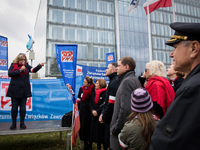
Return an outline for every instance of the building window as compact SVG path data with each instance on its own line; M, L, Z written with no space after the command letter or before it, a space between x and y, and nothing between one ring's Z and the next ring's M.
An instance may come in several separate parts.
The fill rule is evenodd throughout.
M62 7L63 5L63 0L53 0L53 4L54 6L58 6Z
M75 41L75 29L71 28L69 30L69 40L71 41Z

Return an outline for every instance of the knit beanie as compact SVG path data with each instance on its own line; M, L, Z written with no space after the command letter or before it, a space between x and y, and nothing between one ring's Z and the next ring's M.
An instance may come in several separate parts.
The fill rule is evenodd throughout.
M132 92L131 97L131 109L136 112L142 113L147 112L153 107L153 103L151 99L150 95L146 89L142 88L138 88Z

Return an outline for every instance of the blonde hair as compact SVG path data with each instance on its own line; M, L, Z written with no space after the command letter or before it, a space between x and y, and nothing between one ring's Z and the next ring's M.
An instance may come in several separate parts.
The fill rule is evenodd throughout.
M23 59L24 56L25 58L25 62L28 63L26 55L22 53L20 53L13 61L13 63L19 63L19 61Z
M150 62L146 64L146 69L150 70L149 71L149 73L152 77L155 76L165 77L165 70L166 70L164 65L161 61L155 60L151 61Z

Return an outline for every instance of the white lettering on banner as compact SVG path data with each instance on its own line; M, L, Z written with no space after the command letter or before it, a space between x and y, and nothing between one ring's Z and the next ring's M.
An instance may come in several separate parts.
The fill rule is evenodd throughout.
M59 115L49 114L51 115L50 118L51 119L62 119L63 115Z
M11 119L11 115L0 115L0 119Z
M2 81L1 84L1 88L0 86L1 91L0 96L0 110L8 111L9 110L10 112L11 108L11 99L10 97L6 97L7 92L8 90L9 82L6 82ZM32 97L28 97L30 98L27 98L26 109L26 111L32 111ZM32 90L32 82L31 84L31 92Z
M48 115L40 114L36 115L30 114L26 114L26 117L24 118L29 119L37 120L42 119L48 119Z
M105 70L104 73L97 72L93 72L87 71L87 75L92 75L105 76Z

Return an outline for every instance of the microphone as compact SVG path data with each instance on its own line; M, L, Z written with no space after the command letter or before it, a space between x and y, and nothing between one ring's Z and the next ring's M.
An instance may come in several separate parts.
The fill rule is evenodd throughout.
M23 67L24 66L24 62L22 62ZM22 72L25 72L25 70L22 70Z

